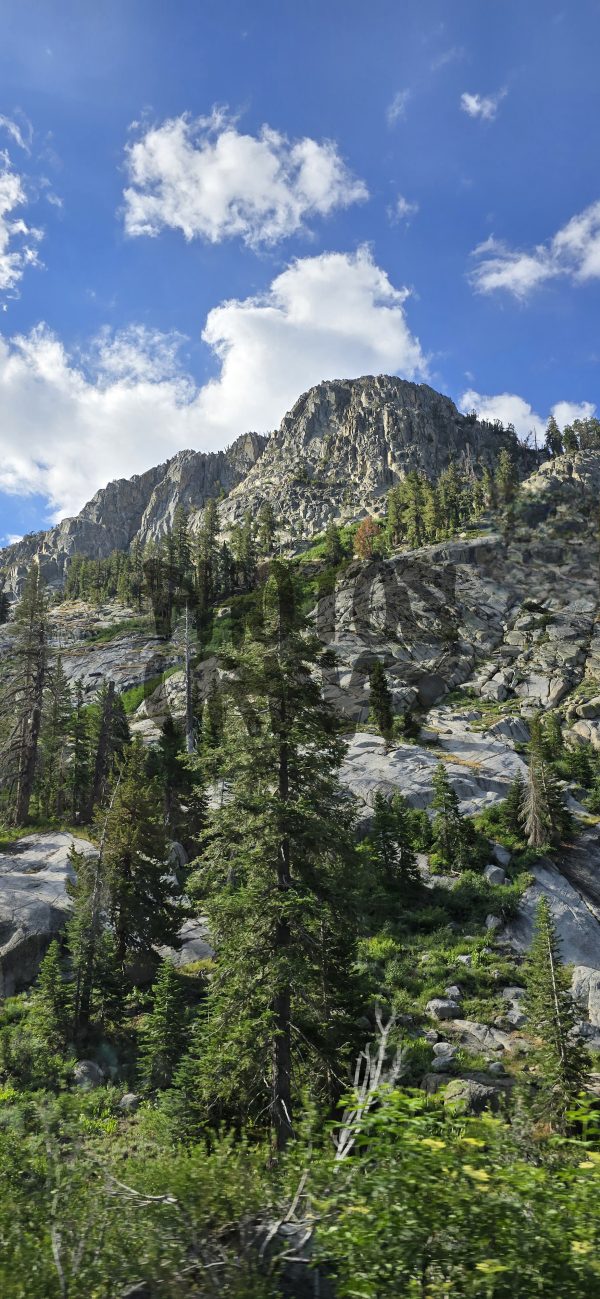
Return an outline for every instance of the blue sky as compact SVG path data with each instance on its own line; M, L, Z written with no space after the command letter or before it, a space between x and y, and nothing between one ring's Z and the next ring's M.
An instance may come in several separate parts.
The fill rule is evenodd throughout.
M43 525L76 509L109 479L141 471L185 446L213 449L248 428L273 429L301 391L320 379L384 370L433 384L461 404L514 422L523 437L555 408L560 421L595 408L600 288L599 0L502 0L244 0L125 0L83 4L76 0L4 0L0 90L0 540Z

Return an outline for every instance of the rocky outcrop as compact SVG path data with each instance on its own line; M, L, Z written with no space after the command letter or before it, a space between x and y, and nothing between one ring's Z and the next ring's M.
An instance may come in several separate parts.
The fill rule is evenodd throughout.
M424 384L416 384L394 377L381 375L321 383L304 394L285 417L278 431L270 438L262 458L223 504L222 515L227 525L240 520L248 508L254 516L264 501L270 501L287 534L296 538L309 537L324 528L329 521L356 518L368 512L382 512L384 493L409 471L417 469L434 478L451 463L464 468L477 462L492 467L502 446L510 446L523 475L538 464L535 454L516 442L509 433L484 426L459 413L453 401Z
M95 848L88 842L63 832L29 835L15 843L8 852L0 853L0 997L9 996L32 981L51 941L64 927L71 905L67 892L67 881L74 878L69 858L72 847L88 856L95 854Z

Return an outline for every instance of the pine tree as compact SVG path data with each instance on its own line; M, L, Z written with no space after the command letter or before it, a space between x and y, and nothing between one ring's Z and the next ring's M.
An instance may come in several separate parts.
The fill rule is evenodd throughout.
M336 777L344 753L333 714L322 698L315 672L323 657L323 647L300 612L291 568L274 560L265 592L264 620L240 646L221 655L229 691L220 764L228 787L228 799L212 812L204 839L201 880L210 929L217 953L217 970L210 983L198 1085L207 1106L216 1115L228 1108L259 1116L269 1105L276 1146L284 1146L293 1129L293 1102L299 1087L298 1069L332 1093L352 1034L350 1009L355 925L353 903L356 862L353 838L354 808L342 794Z
M448 533L452 533L458 530L461 520L461 484L455 467L452 463L439 477L437 487L441 527Z
M563 445L560 430L554 416L551 416L547 424L545 440L545 445L547 452L553 459L562 454L563 450Z
M330 522L327 527L325 534L324 547L324 556L326 563L332 566L337 566L342 560L344 556L344 551L341 539L340 531L334 522Z
M44 695L49 655L47 643L47 616L45 595L38 565L34 562L27 576L22 597L16 610L14 635L6 685L2 693L0 712L10 719L10 728L0 755L0 773L7 797L7 819L11 825L24 825L27 821L36 777Z
M168 856L160 787L157 781L147 775L143 747L136 741L123 756L118 788L107 814L103 861L108 913L114 934L116 964L121 972L127 959L137 952L145 952L161 945L176 946L183 909L174 897L166 863Z
M532 943L524 965L526 995L523 1002L529 1030L539 1041L536 1056L539 1088L536 1107L541 1117L548 1119L559 1129L565 1129L567 1110L583 1087L589 1063L586 1052L572 1036L572 1030L579 1016L569 990L569 979L561 963L559 943L548 900L542 896L538 905Z
M572 822L554 772L544 752L544 736L539 718L533 718L531 724L529 772L523 814L523 821L529 846L538 849L547 843L557 843L571 832Z
M395 793L390 800L379 791L375 794L374 805L374 815L369 837L370 854L375 867L379 871L387 889L392 890L412 884L418 879L416 856L413 846L413 832L408 805L400 793Z
M526 786L521 774L517 773L510 786L507 797L502 808L502 820L506 830L517 838L521 838L523 827L523 811L526 793Z
M487 505L486 491L483 479L476 477L473 484L472 503L473 516L478 519L483 515L486 509Z
M207 501L203 513L201 526L198 532L196 554L197 587L198 607L200 615L205 615L215 598L219 584L219 552L218 545L219 523L218 508L216 503L212 498Z
M554 710L545 716L542 731L541 739L544 757L551 762L557 761L563 756L565 748L560 717Z
M402 488L400 483L391 488L387 495L385 532L387 544L393 549L398 546L402 540L403 530L403 519Z
M72 702L70 688L59 657L48 671L42 720L40 752L39 799L42 812L48 818L56 817L60 819L64 814L67 802L67 778Z
M140 1033L139 1071L143 1087L150 1091L166 1088L171 1084L174 1072L184 1050L186 1038L186 1011L181 980L172 963L166 959L161 962L154 984L153 1007Z
M563 432L563 446L565 454L575 454L579 449L579 440L575 429L570 425L565 425Z
M434 771L432 781L434 795L431 806L435 813L432 828L434 850L439 856L442 863L449 868L461 871L467 869L471 863L474 844L474 833L470 822L461 815L458 797L450 784L445 765L440 762Z
M495 472L495 484L498 501L502 504L509 505L514 498L518 482L518 477L513 457L510 451L506 448L501 449Z
M372 666L369 672L370 697L370 708L381 734L386 738L390 737L393 727L393 707L392 698L383 664L378 659Z
M421 546L425 539L423 524L423 478L417 471L410 471L400 485L400 497L402 504L402 519L407 545L411 548L417 548Z
M69 988L64 979L59 942L53 939L41 964L36 984L29 1025L51 1053L63 1051L68 1040L70 1021L70 997Z
M437 540L441 531L441 517L440 496L437 488L426 481L423 485L423 526L425 537L428 542L433 542Z
M71 754L68 772L68 795L73 823L78 826L85 820L89 807L91 787L92 763L91 742L88 725L88 717L84 699L82 682L80 678L75 685L75 702L70 722L70 742Z
M94 808L104 801L117 766L127 746L131 740L127 718L122 701L116 692L115 684L112 680L105 683L99 690L95 708L96 716L91 737L95 750L94 764L88 808L88 818L91 819Z
M271 503L266 500L260 508L258 516L258 534L257 541L259 554L266 556L271 555L275 548L275 543L277 531L276 519Z

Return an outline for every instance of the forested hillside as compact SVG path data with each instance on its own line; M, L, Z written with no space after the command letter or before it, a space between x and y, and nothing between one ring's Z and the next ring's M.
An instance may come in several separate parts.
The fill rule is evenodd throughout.
M9 1299L193 1299L197 1296L387 1298L600 1296L599 1244L600 930L600 653L597 530L600 424L589 418L561 431L551 419L544 450L522 449L512 431L484 426L429 389L382 378L320 387L303 397L266 448L239 448L226 492L173 499L173 474L159 526L94 554L48 537L33 555L5 553L5 597L0 606L0 1078L0 1290Z

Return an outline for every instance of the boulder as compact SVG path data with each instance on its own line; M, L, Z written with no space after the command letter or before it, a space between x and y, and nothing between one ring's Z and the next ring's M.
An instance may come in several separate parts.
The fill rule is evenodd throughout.
M573 968L572 979L572 992L574 997L585 1009L590 1025L600 1028L600 969L577 965Z
M101 1068L94 1061L88 1060L77 1061L73 1069L72 1075L75 1085L86 1090L90 1090L103 1085L105 1080L104 1074Z
M438 1074L442 1074L451 1072L452 1060L453 1058L451 1054L444 1054L433 1059L430 1067L432 1072Z
M505 684L501 681L490 680L482 687L480 692L482 697L498 702L502 702L508 698L508 690Z
M492 854L497 864L505 868L510 864L511 858L511 852L501 844L495 843L492 846Z
M494 1027L475 1021L456 1019L452 1028L461 1044L473 1050L500 1051L511 1048L511 1037L509 1033Z
M467 1114L477 1115L488 1109L497 1112L499 1108L500 1098L499 1092L495 1087L482 1084L469 1079L454 1079L447 1085L444 1096L444 1103Z
M456 984L450 986L445 989L445 994L446 998L459 1002L462 998L462 992L460 987Z
M454 1045L446 1041L438 1041L433 1047L433 1053L436 1058L444 1058L451 1059L456 1055L457 1049Z
M440 700L447 692L448 686L442 677L436 674L425 674L419 678L417 686L419 704L427 710Z
M506 882L506 873L499 865L493 864L488 864L485 868L483 873L488 882L492 885L500 886Z
M512 744L521 744L528 743L530 738L530 732L526 723L521 717L508 717L503 718L487 729L487 735L500 740L505 740Z
M501 1060L491 1061L486 1071L491 1075L497 1077L506 1075L506 1070Z
M140 1103L140 1096L135 1093L125 1093L121 1099L120 1099L118 1107L120 1111L127 1114L131 1114L136 1112Z
M576 715L580 718L587 719L593 719L600 718L600 696L597 696L576 706L575 711Z
M488 931L493 932L497 931L501 927L502 923L501 918L492 914L487 914L485 921L485 926Z
M433 998L426 1005L426 1013L439 1020L448 1020L454 1018L460 1011L459 1003L456 1000L448 998Z

